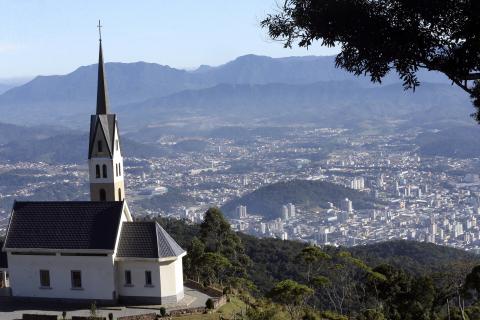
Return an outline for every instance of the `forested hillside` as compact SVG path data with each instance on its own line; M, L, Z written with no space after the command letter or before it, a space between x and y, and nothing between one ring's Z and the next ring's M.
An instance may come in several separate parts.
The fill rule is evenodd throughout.
M181 221L158 218L161 224L188 252L185 263L186 276L207 284L225 287L227 291L235 290L250 306L250 319L274 319L281 310L295 319L353 319L370 320L393 319L461 319L462 307L466 319L478 319L477 296L480 291L477 280L480 276L480 268L474 268L480 261L479 257L461 250L424 243L405 241L394 241L352 248L312 247L305 243L272 239L260 239L231 231L228 223L218 209L209 209L202 225L191 225Z

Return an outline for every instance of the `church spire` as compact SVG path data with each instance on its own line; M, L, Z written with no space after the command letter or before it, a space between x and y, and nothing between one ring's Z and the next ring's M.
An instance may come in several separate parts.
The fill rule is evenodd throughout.
M96 114L109 114L110 110L107 86L104 67L102 46L101 31L101 27L100 20L98 26L99 32L99 54L98 71L97 94L97 99Z

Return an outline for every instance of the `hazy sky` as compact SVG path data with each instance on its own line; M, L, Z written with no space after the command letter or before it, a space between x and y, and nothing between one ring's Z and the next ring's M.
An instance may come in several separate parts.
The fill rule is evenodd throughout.
M105 59L109 61L131 62L136 61L154 62L181 68L194 68L201 64L218 65L233 59L238 56L251 53L276 57L296 55L321 55L332 54L336 50L316 46L306 49L284 49L280 43L269 40L266 31L259 28L259 22L267 13L277 11L276 0L140 0L134 1L114 0L0 0L0 78L20 77L36 75L61 74L71 72L79 66L95 63L97 59L98 19L102 19L102 29Z

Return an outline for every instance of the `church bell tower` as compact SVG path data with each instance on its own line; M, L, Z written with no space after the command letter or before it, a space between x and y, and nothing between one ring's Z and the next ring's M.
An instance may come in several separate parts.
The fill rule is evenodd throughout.
M91 115L90 130L88 161L89 165L90 191L91 201L123 201L125 197L124 185L123 160L120 144L117 119L115 114L110 113L110 109L104 65L103 58L101 34L100 33L99 46L98 79L97 92L96 115ZM101 27L99 23L99 32Z

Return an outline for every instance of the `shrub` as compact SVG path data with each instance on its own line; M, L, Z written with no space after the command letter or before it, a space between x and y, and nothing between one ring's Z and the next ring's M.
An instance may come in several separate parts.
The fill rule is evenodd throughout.
M348 320L348 318L346 316L340 315L334 312L330 311L325 311L320 315L324 318L322 319L335 320Z
M166 311L165 307L162 307L159 309L161 317L165 317L166 315Z
M214 302L210 297L206 302L206 308L212 310L210 309L214 309Z
M320 317L318 316L313 312L309 310L307 310L304 315L303 314L302 320L320 320Z

